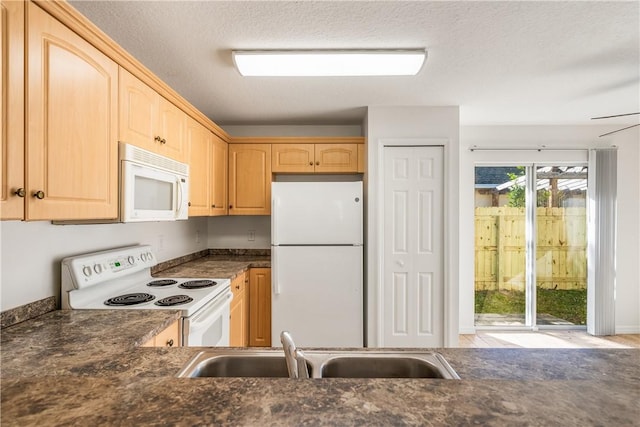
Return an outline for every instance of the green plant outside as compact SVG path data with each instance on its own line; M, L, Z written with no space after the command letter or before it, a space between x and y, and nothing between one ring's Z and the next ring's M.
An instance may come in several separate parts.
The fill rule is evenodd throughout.
M570 322L576 325L586 325L587 290L560 290L538 289L536 297L537 313L542 314L547 314ZM475 311L477 314L486 313L509 314L521 314L525 312L525 293L517 291L481 291L475 290Z

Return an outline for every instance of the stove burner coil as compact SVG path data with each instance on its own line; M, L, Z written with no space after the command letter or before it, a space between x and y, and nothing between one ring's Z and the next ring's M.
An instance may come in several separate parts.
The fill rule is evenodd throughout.
M155 305L160 306L173 306L188 303L194 299L186 295L174 295L159 300L154 303Z
M176 280L168 279L161 279L159 280L155 280L148 283L147 286L154 287L159 287L172 285L177 283L177 281Z
M110 298L104 302L105 305L110 306L127 306L139 304L151 301L156 297L152 295L147 293L134 293L130 294L126 294Z
M193 281L188 281L183 283L178 286L179 288L188 289L196 289L210 287L214 286L218 283L212 280L191 280Z

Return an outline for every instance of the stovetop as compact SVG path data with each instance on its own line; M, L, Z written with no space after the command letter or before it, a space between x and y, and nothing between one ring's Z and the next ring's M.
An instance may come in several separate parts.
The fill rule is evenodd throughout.
M128 247L65 258L62 263L62 309L126 309L181 310L184 316L190 316L230 288L230 280L218 278L172 278L152 277L149 269L157 263L150 246L144 245ZM156 304L168 300L183 300L177 305ZM105 304L115 299L115 305Z

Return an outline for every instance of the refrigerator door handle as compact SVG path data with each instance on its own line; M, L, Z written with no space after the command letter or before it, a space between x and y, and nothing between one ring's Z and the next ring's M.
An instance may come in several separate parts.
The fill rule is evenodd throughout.
M275 246L272 249L272 271L271 269L272 277L272 281L273 291L274 295L280 295L280 287L278 275L278 258L277 254L278 250Z

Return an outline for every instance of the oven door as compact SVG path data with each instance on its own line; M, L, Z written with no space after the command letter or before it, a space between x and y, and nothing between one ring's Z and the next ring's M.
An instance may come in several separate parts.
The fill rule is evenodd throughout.
M230 305L233 295L231 291L227 290L194 314L192 316L184 318L183 325L183 346L189 346L194 347L201 346L224 347L229 346L230 322Z

